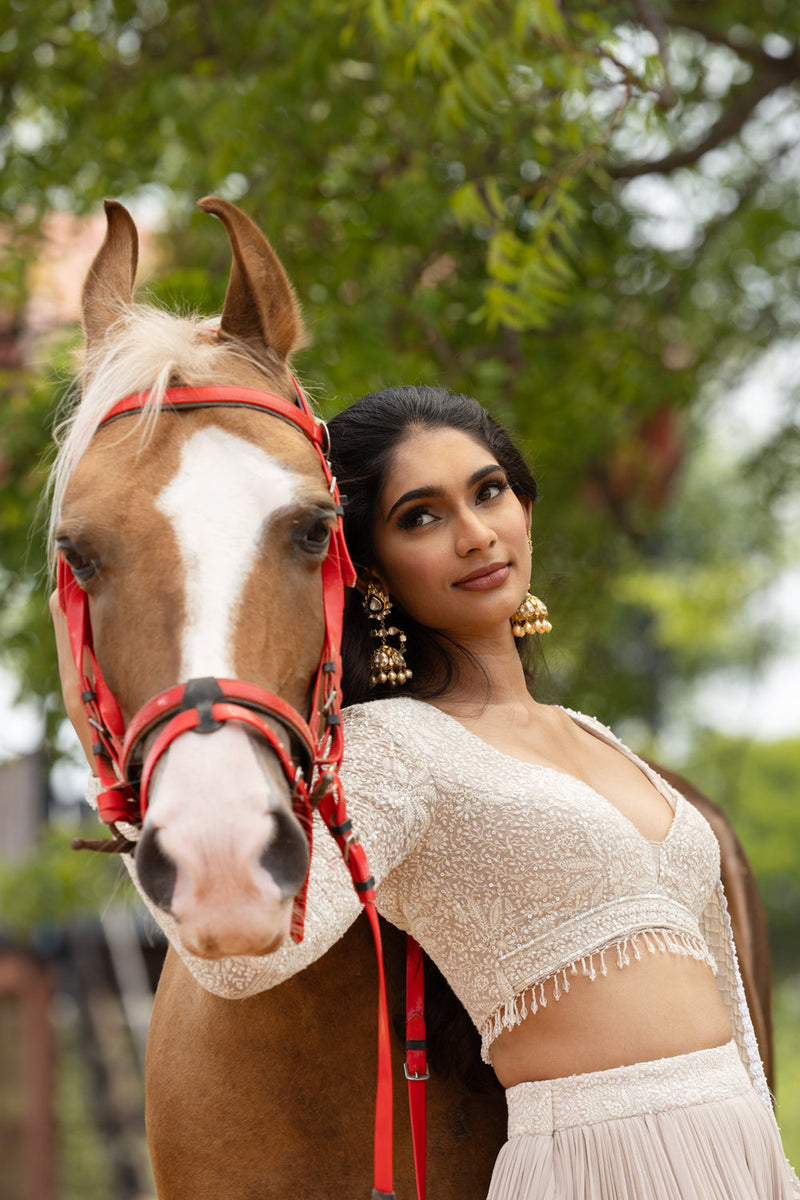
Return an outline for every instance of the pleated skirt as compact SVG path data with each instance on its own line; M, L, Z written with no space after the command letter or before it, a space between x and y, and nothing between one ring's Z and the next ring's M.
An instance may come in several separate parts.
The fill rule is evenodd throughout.
M520 1085L508 1089L509 1139L498 1154L487 1200L796 1200L800 1193L796 1176L786 1160L773 1114L755 1091L733 1041L723 1047L595 1073Z

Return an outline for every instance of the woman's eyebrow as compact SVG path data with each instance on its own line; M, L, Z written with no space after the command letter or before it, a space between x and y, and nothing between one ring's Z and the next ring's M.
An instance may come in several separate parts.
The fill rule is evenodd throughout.
M443 497L445 493L444 488L440 487L429 486L410 490L399 497L392 506L387 514L386 519L388 521L397 508L408 501L420 499L426 499L436 497Z
M399 497L394 503L387 514L386 519L388 521L397 508L407 502L420 499L440 498L445 495L444 487L431 485L410 490ZM467 487L471 487L488 475L502 469L497 462L474 471L467 481Z

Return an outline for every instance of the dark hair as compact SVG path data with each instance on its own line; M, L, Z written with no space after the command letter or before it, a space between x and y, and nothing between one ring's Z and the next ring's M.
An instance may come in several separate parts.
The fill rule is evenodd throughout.
M330 419L331 464L344 500L344 527L347 544L358 573L364 578L378 563L374 542L375 511L396 447L407 435L421 430L448 428L460 430L486 447L505 471L510 487L518 497L537 500L537 486L530 469L508 434L475 399L440 388L424 386L401 386L367 394ZM390 620L401 622L407 637L406 660L413 672L412 682L403 687L403 692L427 698L444 693L455 679L457 661L467 654L461 647L424 627L396 606ZM342 645L344 703L348 705L397 693L390 684L369 688L370 658L375 646L359 592L351 591L346 599Z

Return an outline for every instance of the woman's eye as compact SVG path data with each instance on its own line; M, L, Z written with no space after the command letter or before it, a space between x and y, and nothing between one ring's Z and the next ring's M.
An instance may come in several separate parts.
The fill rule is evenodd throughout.
M398 525L400 529L420 528L429 524L436 519L428 510L421 508L413 508L402 514L398 521Z
M484 483L479 490L476 498L481 502L494 499L501 495L509 486L505 480L497 480Z

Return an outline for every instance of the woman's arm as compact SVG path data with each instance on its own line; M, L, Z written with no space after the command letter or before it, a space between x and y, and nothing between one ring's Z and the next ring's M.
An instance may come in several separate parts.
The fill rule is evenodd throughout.
M398 735L378 704L364 706L355 719L345 714L345 761L341 774L354 831L360 834L376 884L377 904L381 909L381 885L404 861L427 829L435 796L423 748L411 746ZM338 847L321 818L315 814L304 936L301 943L287 942L271 955L205 960L188 953L180 942L180 928L167 914L155 909L142 892L143 900L198 983L208 991L226 998L245 998L275 986L322 956L347 930L363 908ZM135 857L125 856L126 864L138 888Z
M719 881L701 917L701 931L717 964L717 985L728 1013L734 1037L741 1058L750 1075L753 1085L775 1119L772 1102L742 982L723 885ZM800 1182L787 1160L787 1165L792 1174L793 1196L800 1200Z
M225 999L243 999L274 987L318 959L342 936L357 917L362 907L338 848L321 819L315 816L313 851L306 905L304 938L298 945L288 940L272 954L261 956L241 956L210 960L200 958L186 951L180 940L180 927L168 914L156 909L139 885L134 856L124 855L124 860L145 904L196 981L206 990Z

